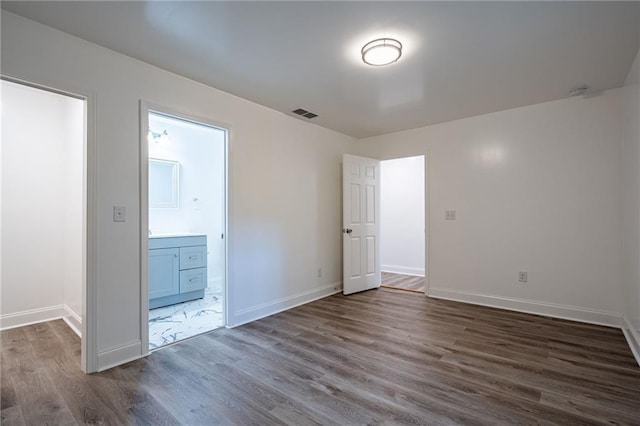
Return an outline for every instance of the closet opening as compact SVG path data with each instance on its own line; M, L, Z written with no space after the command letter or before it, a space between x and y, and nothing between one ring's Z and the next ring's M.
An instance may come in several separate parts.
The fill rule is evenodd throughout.
M87 212L88 208L87 133L87 98L3 76L1 81L2 113L1 184L1 281L0 326L2 330L13 329L31 339L38 339L43 336L82 341L78 369L91 373L95 368L87 354L87 340L93 337L87 323L87 277ZM36 327L21 327L38 323Z
M425 240L426 233L425 210L425 155L380 161L380 196L381 200L380 227L380 242L381 287L384 287L425 294L426 263L425 258L426 245Z

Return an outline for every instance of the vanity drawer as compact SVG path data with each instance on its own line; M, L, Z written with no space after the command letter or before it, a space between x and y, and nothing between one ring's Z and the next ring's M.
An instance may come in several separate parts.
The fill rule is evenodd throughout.
M206 261L207 257L206 246L195 246L191 247L180 247L180 270L190 269L197 268L206 267Z
M198 268L196 269L192 269L180 271L180 292L182 293L199 290L205 289L207 286L207 268Z

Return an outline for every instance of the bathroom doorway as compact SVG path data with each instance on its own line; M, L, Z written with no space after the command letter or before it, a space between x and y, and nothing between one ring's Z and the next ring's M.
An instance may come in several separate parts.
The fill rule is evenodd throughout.
M201 121L151 108L147 110L146 154L147 178L146 210L147 214L147 261L148 347L152 350L225 326L227 189L226 157L228 134L226 129Z
M426 270L426 252L425 189L425 155L380 161L381 190L380 241L381 286L401 290L425 294Z

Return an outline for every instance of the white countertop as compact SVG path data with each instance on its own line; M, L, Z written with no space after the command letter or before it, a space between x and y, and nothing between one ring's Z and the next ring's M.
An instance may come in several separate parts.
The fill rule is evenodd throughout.
M149 235L149 239L156 238L174 238L185 237L202 236L206 236L206 234L202 233L178 232L180 233L171 233L155 234Z

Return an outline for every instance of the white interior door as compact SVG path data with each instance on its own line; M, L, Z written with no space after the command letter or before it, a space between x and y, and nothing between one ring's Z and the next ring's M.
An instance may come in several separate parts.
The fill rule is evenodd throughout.
M379 237L380 231L379 221L380 201L380 161L373 159L346 154L343 157L343 294L348 294L379 287L381 282Z

